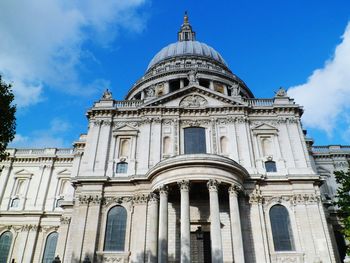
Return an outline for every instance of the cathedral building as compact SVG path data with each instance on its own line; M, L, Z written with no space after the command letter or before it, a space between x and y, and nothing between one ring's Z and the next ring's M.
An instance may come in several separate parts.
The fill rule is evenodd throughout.
M186 14L177 36L178 40L159 51L150 62L145 74L131 88L123 101L114 100L110 91L105 91L101 98L87 111L88 129L74 144L73 149L8 149L9 157L0 164L0 263L38 262L51 263L55 257L57 262L145 262L152 263L193 262L280 263L285 262L304 263L321 263L342 262L342 241L334 208L331 202L336 192L333 170L347 169L350 147L340 146L313 146L301 126L302 109L281 87L271 99L257 99L242 80L232 72L222 56L213 48L197 40Z

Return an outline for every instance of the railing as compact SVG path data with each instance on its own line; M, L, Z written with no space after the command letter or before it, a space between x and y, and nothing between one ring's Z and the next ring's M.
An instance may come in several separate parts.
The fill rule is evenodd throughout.
M115 107L120 108L135 108L143 104L143 100L124 100L120 101L116 101L114 102Z
M331 145L330 145L328 146L314 146L312 147L312 151L316 153L322 153L339 152L349 152L350 154L350 146Z
M247 101L249 106L259 106L257 107L262 106L264 107L269 106L273 106L274 100L275 99L248 99L245 101Z
M59 155L64 155L73 154L73 151L75 151L71 148L64 148L60 149L57 149L57 150L56 154Z
M58 155L68 155L73 154L74 150L73 148L62 148L58 149L54 148L46 148L48 149L42 148L44 149L9 149L9 151L12 150L12 151L15 150L15 155L40 155L42 156L55 154Z

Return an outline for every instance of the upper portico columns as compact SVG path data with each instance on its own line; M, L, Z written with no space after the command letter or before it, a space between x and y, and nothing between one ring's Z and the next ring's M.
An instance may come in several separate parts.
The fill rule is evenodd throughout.
M208 190L209 190L210 212L210 218L211 222L210 226L211 238L211 252L212 262L215 263L221 263L223 262L222 239L221 235L220 216L219 209L218 188L219 182L216 180L210 179L207 184Z
M189 181L187 180L183 180L179 182L178 181L179 188L180 186L181 198L181 263L190 263L191 261L190 246L190 213L189 192Z

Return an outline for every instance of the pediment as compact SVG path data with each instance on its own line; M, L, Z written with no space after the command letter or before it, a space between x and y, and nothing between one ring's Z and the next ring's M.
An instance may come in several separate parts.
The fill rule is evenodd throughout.
M15 172L15 178L29 178L33 176L33 173L25 169L22 169Z
M113 130L113 135L117 136L118 135L137 135L138 131L139 130L127 124L124 125L119 127L117 127L117 128Z
M275 127L271 125L266 123L261 123L263 124L258 125L253 128L252 129L253 133L258 134L276 134L278 131L279 130Z
M62 176L70 176L71 175L71 171L67 169L64 169L60 171L57 173L57 175Z
M195 85L189 86L184 88L168 94L159 98L154 99L144 104L143 107L162 106L170 107L191 108L216 107L225 107L236 105L241 105L245 107L246 103L242 101L207 88L202 87L194 84Z

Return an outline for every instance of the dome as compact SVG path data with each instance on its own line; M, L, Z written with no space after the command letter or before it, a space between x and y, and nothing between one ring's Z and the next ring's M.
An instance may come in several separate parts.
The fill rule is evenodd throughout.
M149 64L147 70L148 70L155 65L169 58L182 56L186 55L187 56L192 56L190 55L204 57L208 58L225 65L227 67L226 63L220 54L213 48L204 43L192 40L188 41L179 41L171 44L165 47L155 55Z

